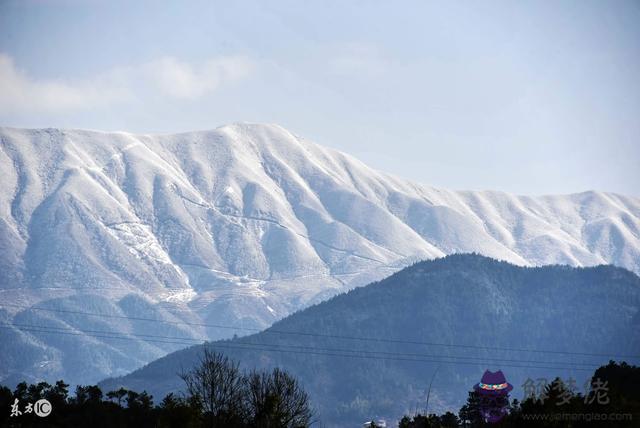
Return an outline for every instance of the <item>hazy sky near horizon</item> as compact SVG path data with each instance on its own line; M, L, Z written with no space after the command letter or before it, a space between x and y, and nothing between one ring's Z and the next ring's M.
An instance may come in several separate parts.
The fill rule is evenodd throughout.
M219 1L141 2L111 1L0 1L0 126L85 128L150 133L166 133L213 128L236 121L277 123L310 140L352 154L375 168L427 184L454 189L492 189L524 194L570 193L593 189L640 196L640 1L515 1L457 2L395 1Z

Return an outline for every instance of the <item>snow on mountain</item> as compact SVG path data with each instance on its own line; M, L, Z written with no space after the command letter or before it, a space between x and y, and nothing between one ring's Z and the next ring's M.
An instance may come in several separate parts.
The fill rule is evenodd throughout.
M72 381L89 382L128 371L186 344L168 343L167 337L191 338L195 341L248 332L225 327L262 328L291 312L345 290L386 276L416 260L463 252L475 252L521 265L566 264L581 266L609 263L640 273L640 199L607 193L591 192L562 196L527 197L495 192L465 192L442 190L414 183L372 169L348 155L316 145L276 125L234 124L211 131L168 135L138 135L77 130L0 128L0 341L9 352L0 357L0 381L26 376L63 377ZM161 320L155 323L130 317Z

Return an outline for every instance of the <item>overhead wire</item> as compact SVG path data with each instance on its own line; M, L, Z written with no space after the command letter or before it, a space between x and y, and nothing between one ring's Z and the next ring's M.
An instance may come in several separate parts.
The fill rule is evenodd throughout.
M599 364L509 359L479 356L475 357L465 356L421 354L367 350L339 349L314 346L307 346L267 343L220 341L222 342L204 342L207 346L220 348L260 350L264 351L333 356L405 361L454 364L479 365L483 363L501 361L500 366L509 367L567 370L578 370L593 371ZM81 330L69 328L47 326L3 323L0 328L17 328L22 331L96 337L94 338L129 340L185 345L192 345L204 343L200 340L195 338L184 338L172 336L153 335L136 333L124 333L90 330ZM528 363L539 364L545 365L533 365Z
M526 348L519 348L448 343L443 343L401 339L340 335L321 333L281 330L271 327L264 330L253 328L220 324L200 323L181 321L173 321L131 316L110 314L101 314L81 311L35 307L31 307L24 305L10 304L4 303L1 305L8 306L17 307L29 310L43 311L76 314L90 316L162 323L178 325L184 325L226 329L245 331L260 332L271 334L279 334L338 339L369 342L433 346L469 349L477 349L489 351L496 351L540 353L594 357L603 357L617 359L631 358L634 359L640 359L640 355L628 355L593 353L571 351L545 350Z

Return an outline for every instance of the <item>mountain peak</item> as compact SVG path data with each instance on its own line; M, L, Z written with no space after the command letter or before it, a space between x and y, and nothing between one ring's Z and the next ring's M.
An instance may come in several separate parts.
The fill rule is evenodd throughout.
M611 263L640 273L640 200L612 194L590 193L562 196L526 197L497 192L458 192L428 187L373 170L349 156L300 139L278 125L238 123L207 131L168 135L142 135L74 130L25 130L6 128L0 129L0 172L4 180L0 203L0 291L5 302L82 311L90 304L112 314L145 313L162 320L192 320L261 329L295 310L388 275L417 260L474 252L520 265L565 264L583 266ZM129 336L141 344L138 351L104 342L104 351L123 371L174 348ZM29 349L42 345L51 355L61 352L53 339L15 330L16 342ZM188 333L194 337L220 338L243 330L201 328ZM54 312L43 322L66 325ZM25 360L22 364L38 373L38 362ZM104 368L90 367L85 373L99 375ZM127 326L127 334L136 334L136 326ZM17 316L19 309L7 309L10 316Z

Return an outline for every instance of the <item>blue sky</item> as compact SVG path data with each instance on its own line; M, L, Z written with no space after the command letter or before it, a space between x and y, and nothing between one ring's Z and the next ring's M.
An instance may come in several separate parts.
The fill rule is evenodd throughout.
M351 154L378 169L435 186L459 189L493 189L525 194L569 193L593 189L640 196L640 1L529 1L445 2L305 1L163 2L85 1L0 1L0 125L22 127L66 127L156 133L208 129L236 121L277 123L301 136Z

